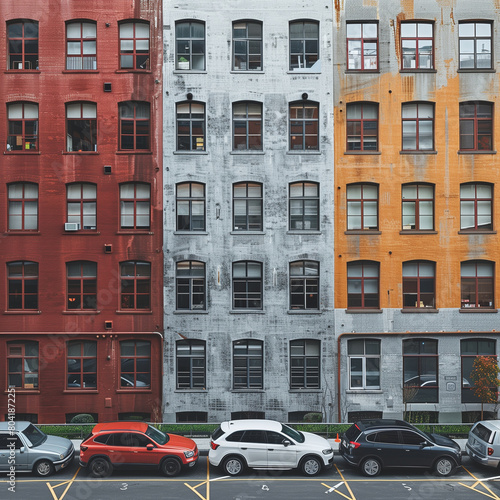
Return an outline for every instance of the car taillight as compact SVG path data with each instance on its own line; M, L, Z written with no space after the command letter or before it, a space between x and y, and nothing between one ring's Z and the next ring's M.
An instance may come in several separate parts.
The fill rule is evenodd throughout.
M88 447L86 446L81 445L80 447L80 451L84 451L83 452L87 451Z
M361 443L357 442L350 441L349 445L355 449L359 448Z
M211 448L211 449L216 450L219 446L219 445L215 443L212 440L210 444Z
M488 447L488 456L491 456L492 455L494 450L492 449L494 448Z

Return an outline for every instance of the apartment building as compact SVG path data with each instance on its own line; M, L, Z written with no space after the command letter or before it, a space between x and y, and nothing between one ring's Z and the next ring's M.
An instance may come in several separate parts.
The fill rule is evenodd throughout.
M88 413L102 421L141 416L148 419L161 418L163 317L162 306L162 200L157 191L162 184L161 97L162 57L161 2L115 0L112 4L96 1L53 2L6 0L0 11L0 37L4 42L0 57L0 129L3 143L0 164L0 359L0 387L6 396L0 399L0 420L7 418L7 388L15 388L16 419L42 423L69 422L75 414Z
M274 2L230 3L196 1L164 3L163 177L164 181L164 309L165 315L163 416L165 421L218 421L229 418L262 417L296 421L309 412L324 412L333 419L335 396L334 373L336 345L333 318L333 201L334 197L332 31L334 13L332 3L315 1L302 3L279 0Z
M496 200L500 170L495 148L500 124L496 108L499 103L498 57L500 45L497 29L499 18L496 2L416 2L348 0L337 7L333 32L335 128L335 322L338 347L337 418L342 421L363 417L401 417L405 410L437 422L460 422L475 418L480 406L471 389L470 372L476 355L498 355L498 262L500 257L497 232L500 210Z

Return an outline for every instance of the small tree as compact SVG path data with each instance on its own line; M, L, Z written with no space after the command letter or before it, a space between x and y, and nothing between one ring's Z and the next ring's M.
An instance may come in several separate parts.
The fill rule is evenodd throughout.
M411 403L414 399L419 391L419 387L405 383L403 386L403 398L405 418L410 423L412 419L411 411L408 413L408 403Z
M475 396L479 398L481 402L481 421L483 418L483 410L484 404L496 404L498 400L498 388L500 384L499 373L500 375L500 369L496 357L492 356L477 356L473 363L470 375L471 381L474 383L472 389Z

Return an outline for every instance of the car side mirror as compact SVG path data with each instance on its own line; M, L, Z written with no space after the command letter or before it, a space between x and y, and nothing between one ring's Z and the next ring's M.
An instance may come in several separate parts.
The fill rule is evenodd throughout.
M148 444L146 447L146 448L148 451L152 451L154 448L155 447L151 444Z
M291 444L292 443L288 440L287 439L283 440L282 444L286 447L290 446Z
M19 448L20 453L24 453L25 452L25 448L23 445L21 448L20 446L20 450Z
M424 441L420 443L420 446L423 447L429 446L429 443L426 441Z

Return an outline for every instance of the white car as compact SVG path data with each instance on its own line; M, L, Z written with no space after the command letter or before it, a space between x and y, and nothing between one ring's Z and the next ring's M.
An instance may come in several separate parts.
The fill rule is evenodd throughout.
M322 469L333 465L333 451L328 440L311 433L298 431L284 424L270 420L249 419L222 422L220 426L212 435L209 452L209 461L211 465L220 466L226 474L233 476L240 474L245 468L285 470L299 467L306 476L313 476L319 473Z

